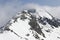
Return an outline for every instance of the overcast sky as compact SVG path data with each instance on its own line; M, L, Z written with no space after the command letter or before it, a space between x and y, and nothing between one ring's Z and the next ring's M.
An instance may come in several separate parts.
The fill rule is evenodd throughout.
M22 4L32 3L36 3L40 5L44 5L53 6L60 6L60 0L18 0L19 1L17 2L22 2ZM14 1L17 1L17 0L0 0L0 4L4 4L10 2L10 3Z
M5 23L6 25L6 23L10 18L11 20L11 17L15 15L15 14L23 9L28 8L35 8L33 7L43 8L47 10L56 17L59 18L60 18L59 14L60 16L60 10L59 12L60 8L60 0L0 0L0 27L4 25Z

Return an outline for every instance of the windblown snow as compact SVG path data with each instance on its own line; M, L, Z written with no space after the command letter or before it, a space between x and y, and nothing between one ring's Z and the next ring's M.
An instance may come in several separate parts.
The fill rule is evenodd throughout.
M0 34L0 40L60 40L60 27L57 28L53 26L56 26L54 25L49 24L49 22L44 20L46 19L44 18L52 20L52 18L48 13L43 10L29 9L30 10L25 10L21 12L20 12L14 17L1 29L0 28L0 32L2 29L2 32ZM13 32L3 29L7 27L15 32L15 35ZM42 18L42 19L41 20L41 18Z

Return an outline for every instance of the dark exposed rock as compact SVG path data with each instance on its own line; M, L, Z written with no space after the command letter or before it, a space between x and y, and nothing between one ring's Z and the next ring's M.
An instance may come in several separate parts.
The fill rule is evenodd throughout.
M32 16L30 17L32 18L29 23L29 24L33 30L35 30L38 34L43 35L44 38L45 36L40 27L36 20L36 17Z
M31 34L26 34L26 36L29 36Z
M23 20L28 18L27 17L26 18L24 14L20 16L22 17L19 19Z
M44 22L45 20L41 17L38 18L39 23L44 24L42 25L46 25L46 22Z
M60 37L56 37L59 38L60 40Z
M36 34L34 35L33 36L37 39L41 38Z
M36 11L36 9L30 9L29 8L28 13L35 13Z
M44 30L47 32L50 32L49 28L48 30Z
M27 13L24 11L22 11L22 13Z
M43 40L45 39L40 39Z

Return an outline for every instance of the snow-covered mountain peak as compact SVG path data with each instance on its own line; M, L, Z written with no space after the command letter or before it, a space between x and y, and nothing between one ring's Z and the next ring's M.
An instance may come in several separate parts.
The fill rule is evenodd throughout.
M4 33L6 30L8 33L5 33L9 35L10 34L10 36L9 37L12 36L10 40L56 40L57 39L59 40L60 37L59 34L60 33L59 30L60 30L60 27L58 27L58 26L60 26L60 23L58 21L55 20L52 20L53 17L51 15L49 15L49 13L44 10L41 9L41 10L40 9L38 10L38 9L28 9L28 10L23 10L24 11L18 12L18 14L16 16L12 17L12 19L8 21L8 23L2 27L0 28L1 33L3 33L4 35L1 36L4 36L5 34ZM55 39L52 39L52 35L53 35L53 38L55 38ZM8 31L11 31L11 32L8 32ZM7 39L4 37L4 39ZM3 40L2 37L1 40ZM57 26L58 28L56 28ZM11 34L12 31L12 34ZM58 32L58 35L57 32ZM14 34L16 34L14 35ZM58 37L56 38L56 37ZM57 31L58 30L58 31ZM54 34L54 35L53 34ZM7 35L6 36L7 36ZM9 40L9 39L8 40Z

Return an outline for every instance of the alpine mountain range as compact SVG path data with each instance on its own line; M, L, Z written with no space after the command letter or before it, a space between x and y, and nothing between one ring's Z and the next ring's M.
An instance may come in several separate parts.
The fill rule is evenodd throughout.
M37 10L39 9L26 9L22 11L17 13L18 14L13 17L12 18L12 19L7 22L6 25L5 25L1 27L0 28L0 40L60 40L60 19L56 18L50 14L47 10L41 9Z

